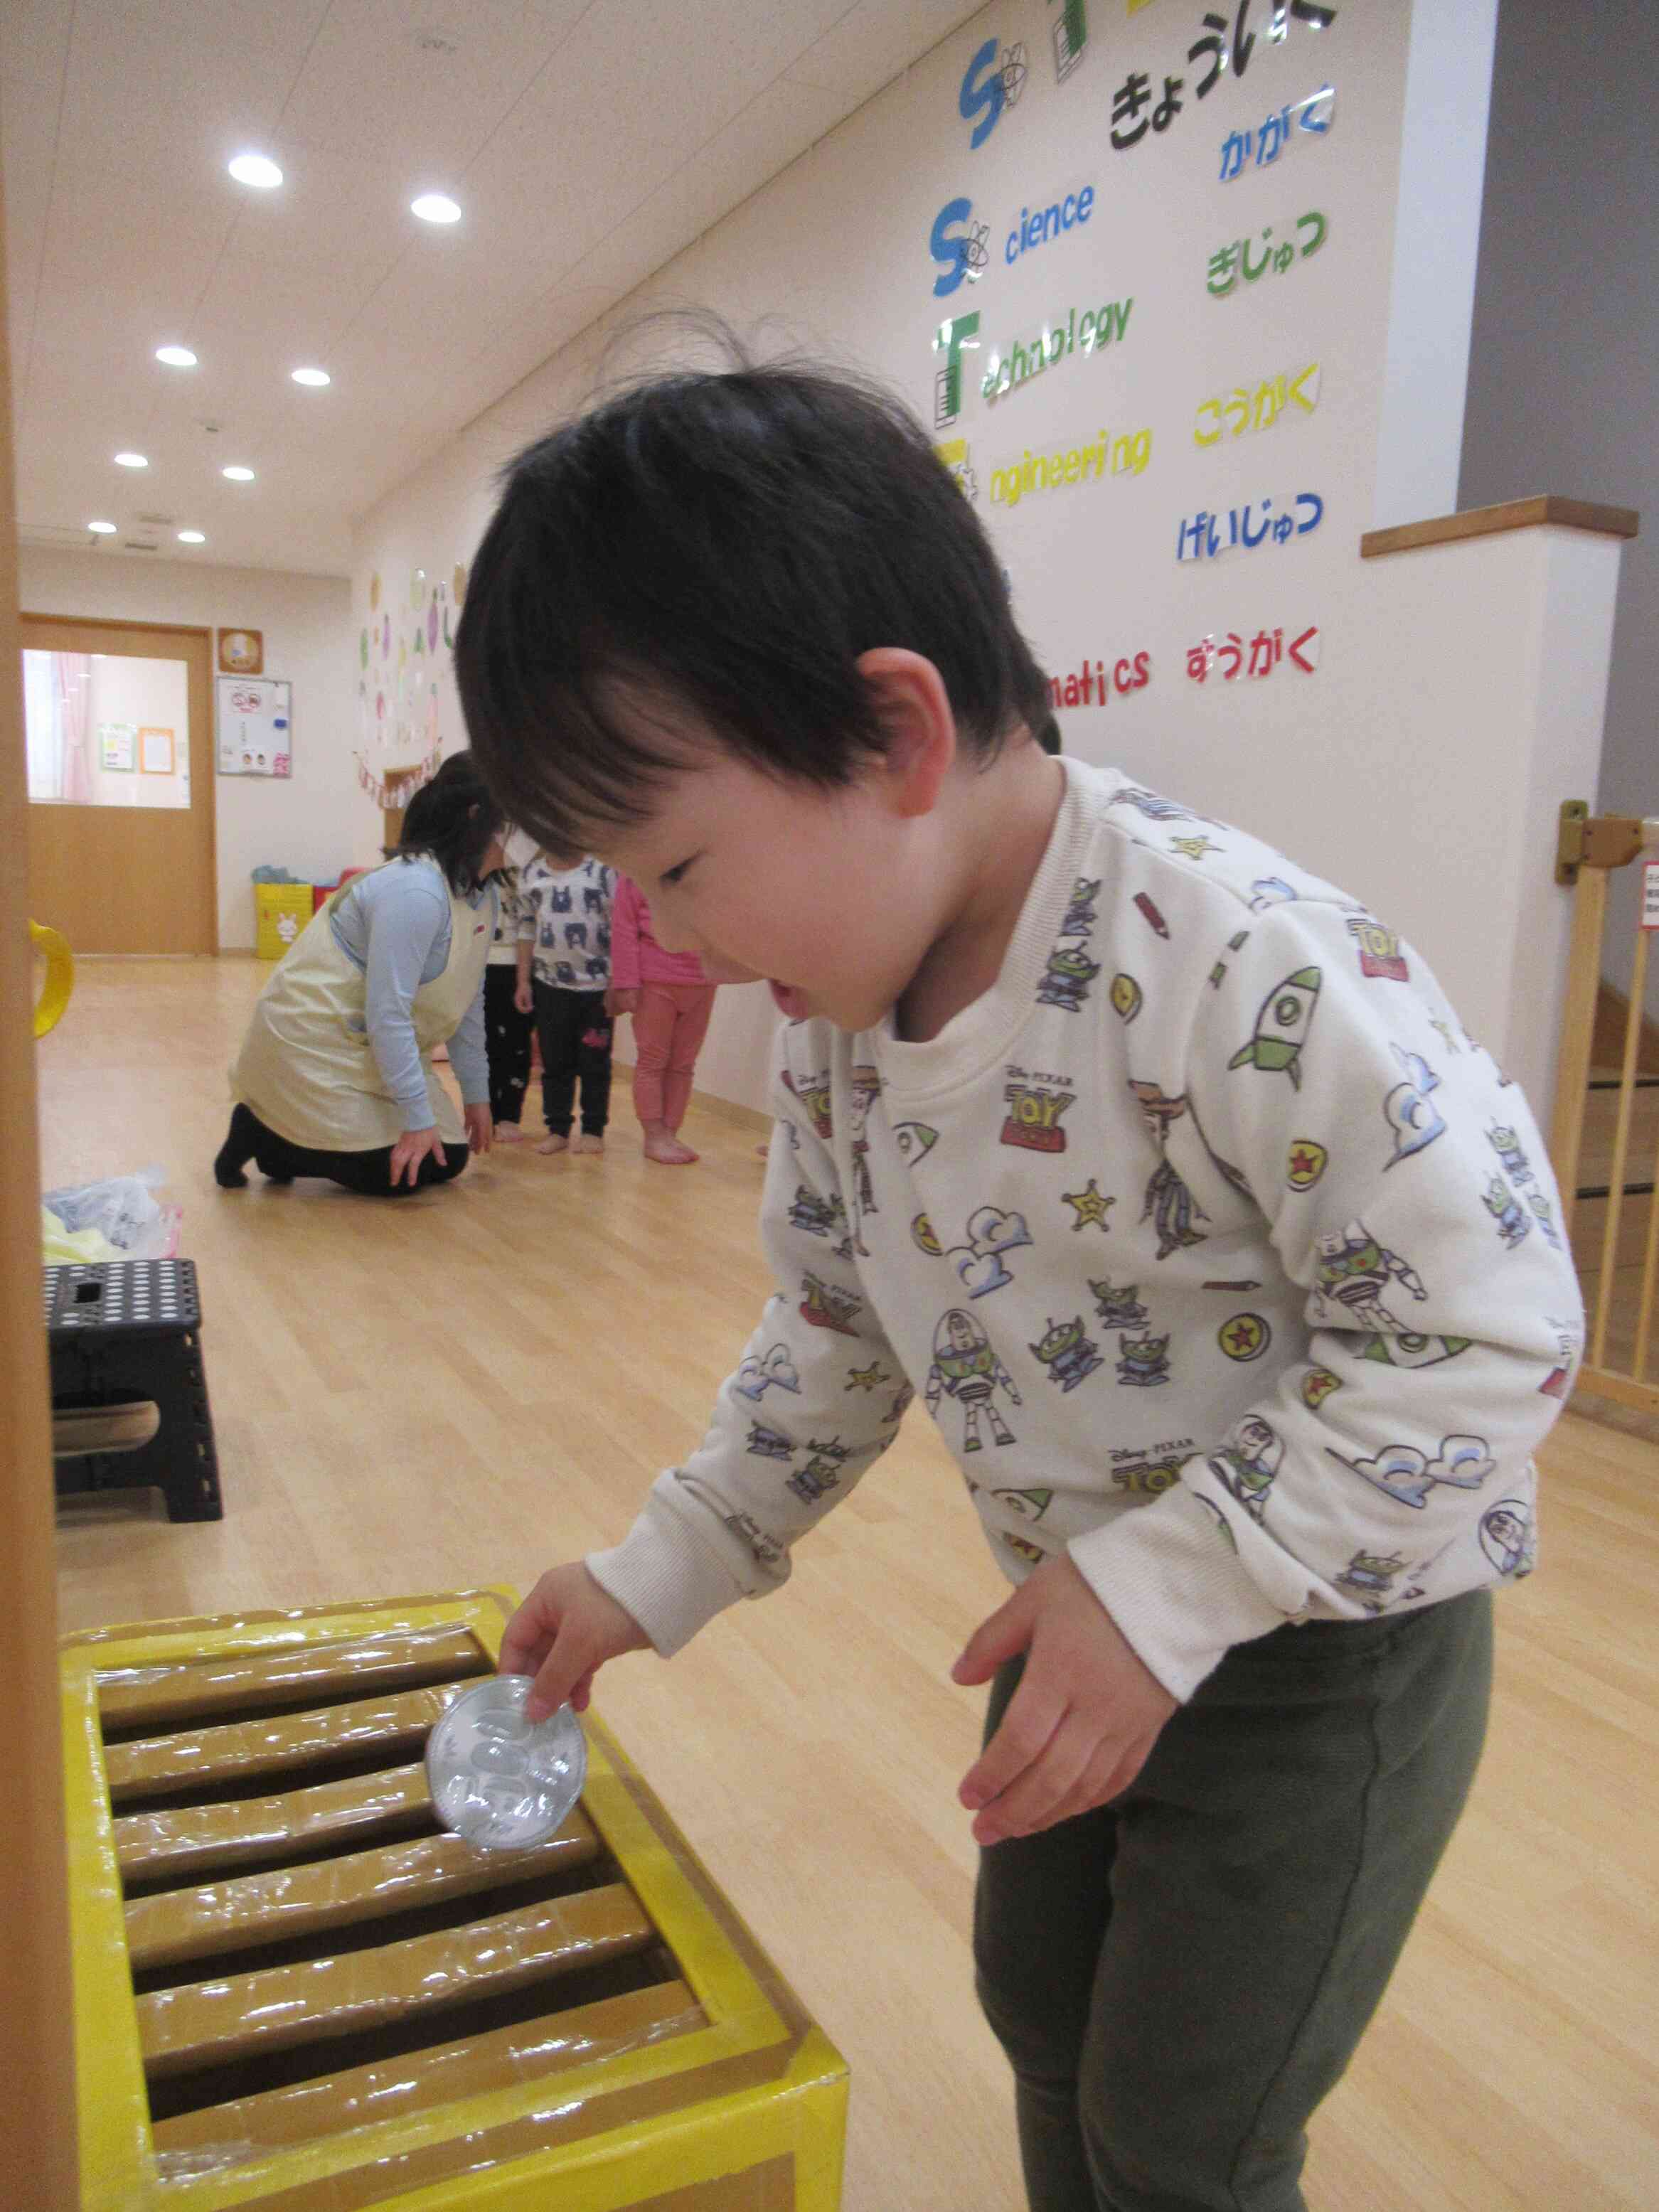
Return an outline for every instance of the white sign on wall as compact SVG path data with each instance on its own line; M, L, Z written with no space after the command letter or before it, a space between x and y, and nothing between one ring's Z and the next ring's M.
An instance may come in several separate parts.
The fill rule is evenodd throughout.
M285 680L223 676L216 681L217 766L219 774L289 777L291 772L292 726L290 684Z

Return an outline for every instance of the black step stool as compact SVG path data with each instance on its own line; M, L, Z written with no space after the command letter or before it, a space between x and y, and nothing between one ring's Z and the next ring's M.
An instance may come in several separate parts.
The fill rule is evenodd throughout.
M95 1453L56 1462L57 1494L71 1495L114 1488L158 1487L164 1492L170 1522L217 1520L223 1509L199 1333L201 1318L195 1264L184 1259L48 1266L43 1271L44 1316L49 1336L52 1395L54 1412L154 1401L161 1420L154 1440L121 1453Z

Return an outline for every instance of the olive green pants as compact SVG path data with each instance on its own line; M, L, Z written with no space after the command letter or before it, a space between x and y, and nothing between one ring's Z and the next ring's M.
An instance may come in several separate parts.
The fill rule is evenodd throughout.
M1340 2076L1382 1993L1472 1784L1485 1731L1491 1676L1491 1599L1481 1591L1390 1620L1290 1626L1233 1650L1165 1727L1136 1782L1105 1808L981 1852L974 1942L981 2002L1013 2066L1022 2162L1032 2212L1301 2212L1306 2120ZM1017 1660L993 1684L987 1733L994 1729L1019 1678Z

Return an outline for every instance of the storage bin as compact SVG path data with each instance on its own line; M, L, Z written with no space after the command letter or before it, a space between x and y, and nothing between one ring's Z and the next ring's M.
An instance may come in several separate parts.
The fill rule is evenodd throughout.
M260 883L255 884L258 957L269 960L280 960L310 921L313 911L313 885L307 884L278 884Z

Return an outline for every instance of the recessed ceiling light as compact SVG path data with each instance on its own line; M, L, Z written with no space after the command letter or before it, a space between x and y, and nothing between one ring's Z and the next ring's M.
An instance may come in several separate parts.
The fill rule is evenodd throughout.
M312 367L301 367L291 372L293 380L306 386L319 388L329 385L331 380L328 373L321 368Z
M198 365L198 356L187 348L181 345L166 344L156 349L155 356L157 361L167 365L180 368L191 368Z
M113 534L117 532L118 526L112 521L106 520L95 520L88 522L87 527L90 532L100 535Z
M228 165L231 176L243 184L263 189L275 188L283 182L283 173L275 162L262 155L249 153L234 157Z
M222 477L234 482L242 483L254 481L255 473L251 468L239 465L229 465L222 469Z
M148 458L141 453L131 451L122 451L113 456L115 464L129 469L142 469L149 466Z
M441 225L453 223L460 219L461 210L458 204L444 194L428 193L418 197L410 203L411 212L426 222Z
M204 533L196 530L186 529L179 531L177 534L179 542L190 544L201 544L206 542Z

